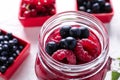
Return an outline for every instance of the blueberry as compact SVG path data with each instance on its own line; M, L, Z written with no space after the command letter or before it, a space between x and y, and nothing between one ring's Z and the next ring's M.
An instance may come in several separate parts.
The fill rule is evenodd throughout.
M20 54L20 50L17 49L15 52L18 56Z
M8 56L9 53L6 51L2 51L1 54L3 56Z
M14 61L14 57L9 57L7 61L7 63L11 65Z
M81 11L85 11L86 10L85 6L79 6L79 10Z
M69 35L69 31L71 27L72 26L63 26L62 28L61 26L60 32L60 36L61 34L62 38L68 37Z
M92 13L92 10L91 9L87 9L86 12L88 13Z
M5 63L7 60L8 59L4 56L3 56L1 57L0 58L0 63Z
M104 10L105 8L105 12L109 12L113 10L112 9L110 3L106 2L105 5Z
M4 37L4 40L9 40L9 38L6 34Z
M19 48L18 47L14 45L12 48L13 51L15 51Z
M17 38L13 38L13 40L14 44L18 44L18 42Z
M89 9L87 8L91 8L92 5L90 1L89 0L86 4L86 8Z
M101 7L104 6L105 2L105 0L99 0L97 1Z
M100 11L100 7L99 3L94 3L92 6L92 12L94 13L98 13Z
M88 28L84 27L80 27L79 29L81 30L81 35L79 37L80 39L84 38L88 38L89 36L89 32Z
M77 0L78 5L82 5L84 1L85 0Z
M10 47L6 44L5 44L2 46L3 50L6 50L6 52L9 48Z
M57 50L58 46L56 42L50 41L52 42L48 42L46 46L46 52L51 55Z
M23 48L24 48L21 44L19 47L20 52Z
M2 46L0 46L0 55L3 50Z
M15 59L18 55L16 53L13 53L12 55Z
M7 68L5 67L7 66L0 66L0 72L3 73L5 72Z
M59 45L59 47L63 49L67 49L69 45L68 44L66 41L66 39L61 39Z
M4 40L4 36L2 35L0 35L0 41L3 41Z
M9 45L12 46L14 45L14 41L13 40L9 40Z
M77 43L75 38L71 37L67 37L66 40L66 41L68 45L68 49L72 50L73 49L75 48L76 44Z
M81 32L79 28L75 27L72 27L70 30L70 36L75 37L73 38L78 38L76 37L80 36Z
M11 38L12 40L13 36L12 33L8 33L6 34L10 40Z

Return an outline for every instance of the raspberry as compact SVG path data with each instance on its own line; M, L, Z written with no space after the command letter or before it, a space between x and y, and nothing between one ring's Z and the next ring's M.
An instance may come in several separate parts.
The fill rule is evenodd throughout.
M54 31L51 35L50 35L48 39L50 40L48 41L55 41L53 42L59 43L61 39L61 38L59 30Z
M80 40L80 42L82 45L85 51L86 50L91 56L96 57L100 54L98 52L98 48L96 44L96 42L95 44L92 40L88 39L84 39Z
M76 64L76 57L72 51L70 50L64 49L61 49L57 50L57 51L53 53L52 57L56 60L67 64Z
M74 50L76 56L79 61L81 60L87 62L91 61L92 59L93 61L93 57L92 56L88 54L88 52L83 49L80 39L79 41L78 39L77 44Z

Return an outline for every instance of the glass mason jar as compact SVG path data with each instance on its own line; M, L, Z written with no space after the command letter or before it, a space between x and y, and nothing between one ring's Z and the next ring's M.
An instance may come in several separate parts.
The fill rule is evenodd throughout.
M68 12L63 12L55 15L50 18L45 22L40 31L39 36L39 47L38 45L39 51L36 58L35 69L36 74L39 80L97 80L104 80L105 76L107 72L110 68L111 60L109 57L108 53L109 49L109 37L105 26L100 21L90 14L84 12L66 11ZM45 52L45 49L46 41L49 35L55 30L61 27L61 25L73 25L75 24L79 25L83 25L85 26L94 33L97 37L100 43L101 51L100 55L95 59L90 62L82 64L76 65L72 65L61 63L55 60Z

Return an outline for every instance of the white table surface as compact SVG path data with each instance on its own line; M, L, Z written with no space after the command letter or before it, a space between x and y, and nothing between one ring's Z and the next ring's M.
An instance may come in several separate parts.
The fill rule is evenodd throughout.
M5 30L9 32L11 32L15 35L26 40L31 43L30 54L22 64L17 70L11 78L10 80L37 80L34 69L34 65L37 51L37 46L38 36L40 28L41 27L28 28L24 28L20 23L18 19L18 15L19 9L20 0L1 0L0 3L0 28ZM109 52L111 56L116 57L120 57L120 41L119 43L120 39L120 0L112 0L114 9L115 12L113 17L110 23L106 24L106 26L109 30L110 36L110 50ZM108 73L107 78L104 80L110 80L111 75L109 74L111 73ZM69 4L66 5L69 6Z

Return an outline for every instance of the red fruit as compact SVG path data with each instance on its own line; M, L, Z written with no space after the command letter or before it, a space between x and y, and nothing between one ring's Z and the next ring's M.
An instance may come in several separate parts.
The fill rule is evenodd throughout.
M37 12L36 9L32 9L31 12L31 16L33 17L37 16Z
M91 61L92 59L93 61L93 57L92 56L88 54L88 52L83 49L80 39L79 41L78 39L76 47L74 48L74 52L78 60L81 61L81 60L87 62Z
M24 0L24 3L29 4L33 3L32 2L32 0Z
M28 4L23 3L21 7L22 12L26 11L26 5Z
M91 55L94 57L97 57L99 55L98 50L98 46L97 48L96 42L95 44L92 40L88 39L83 39L81 40L80 41L80 42L82 45L84 49L85 50Z
M31 15L30 11L26 10L28 11L26 11L23 13L23 17L27 17L25 18L31 17Z
M51 9L50 14L53 15L56 13L55 9Z
M50 40L48 41L55 41L53 42L59 43L61 39L62 39L60 35L59 30L54 31L51 35L50 35L48 39Z
M44 5L53 5L55 2L55 0L40 0L40 2Z
M71 50L61 49L59 50L57 50L57 51L53 53L52 58L53 58L58 61L68 64L76 64L76 57L72 51Z

